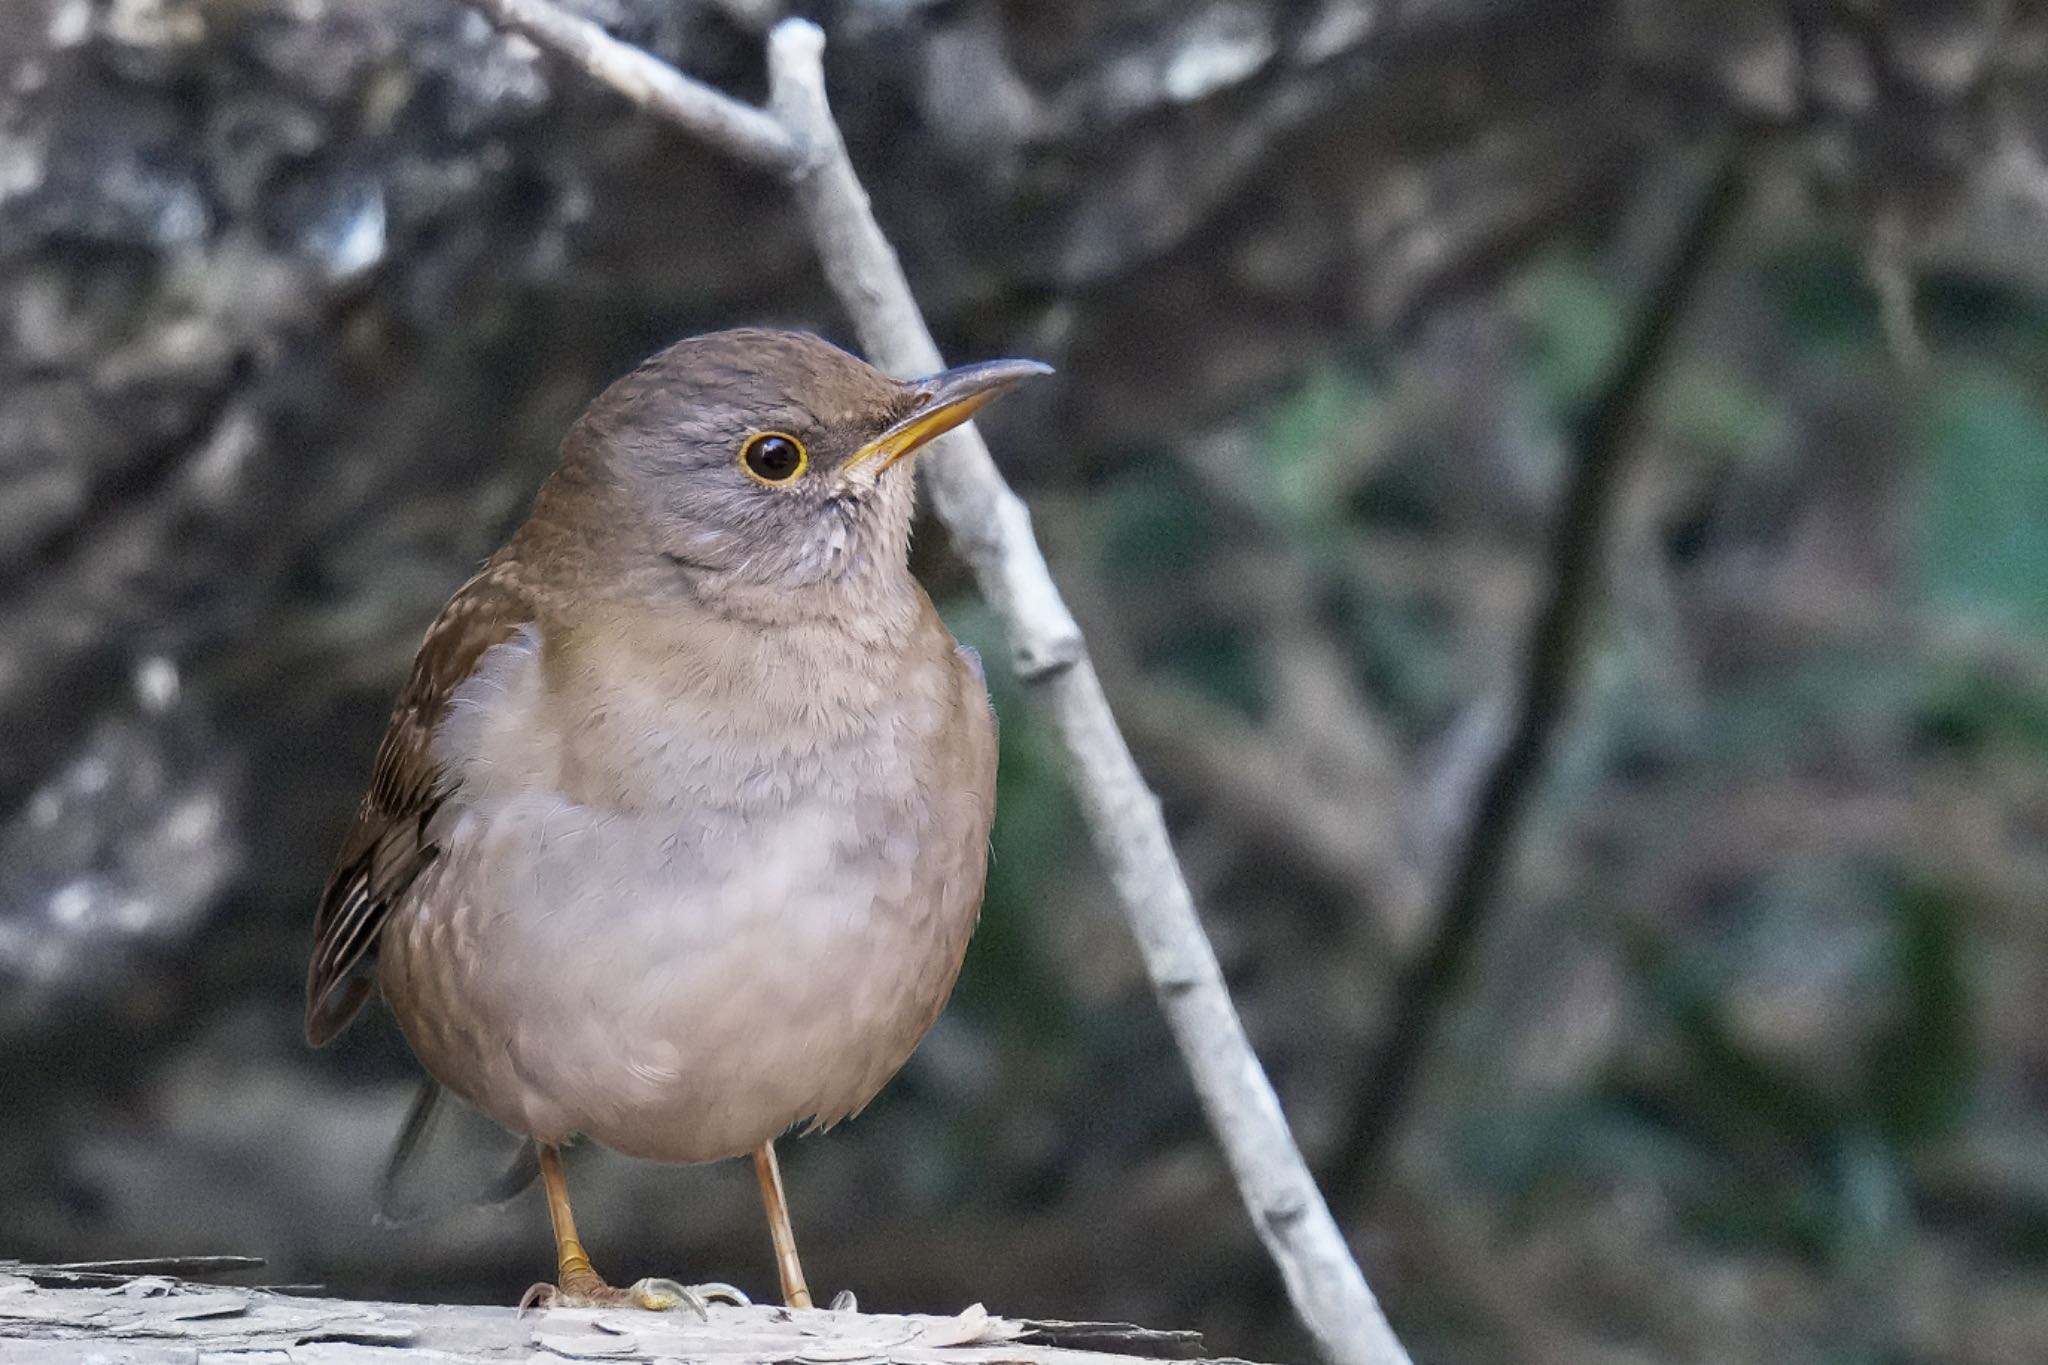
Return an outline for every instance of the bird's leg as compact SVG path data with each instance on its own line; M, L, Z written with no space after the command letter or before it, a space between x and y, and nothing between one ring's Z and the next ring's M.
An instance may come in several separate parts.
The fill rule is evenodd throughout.
M556 1284L536 1283L522 1299L520 1307L600 1307L629 1306L658 1311L686 1304L701 1317L708 1317L707 1302L716 1299L744 1306L750 1302L741 1291L723 1283L687 1287L669 1279L645 1278L624 1289L611 1287L597 1274L577 1234L558 1147L544 1144L539 1147L541 1172L557 1249L558 1277Z
M794 1308L809 1308L814 1305L799 1260L778 1161L771 1140L763 1143L754 1153L754 1163L769 1223L785 1304Z
M611 1290L596 1272L578 1236L566 1185L566 1179L558 1149L550 1144L540 1148L540 1161L544 1186L558 1257L557 1295L563 1297L587 1296L594 1292L608 1294Z

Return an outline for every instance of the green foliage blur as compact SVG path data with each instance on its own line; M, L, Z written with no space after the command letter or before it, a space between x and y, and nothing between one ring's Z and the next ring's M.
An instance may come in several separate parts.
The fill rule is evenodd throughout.
M1822 1303L1803 1359L1900 1360L1889 1307L1904 1269L1940 1250L2021 1274L2048 1264L2048 1121L2027 1080L2048 1050L2048 1003L2029 974L1998 965L2029 949L2048 852L2048 299L1956 278L1922 281L1916 313L1931 360L1916 371L1888 347L1865 273L1838 246L1754 241L1723 265L1656 391L1629 474L1604 602L1508 888L1491 908L1481 978L1453 1004L1455 1043L1432 1057L1406 1163L1437 1199L1461 1199L1516 1238L1643 1207L1653 1230L1614 1252L1690 1275L1704 1265L1777 1266ZM1245 420L1226 449L1134 451L1107 464L1053 530L1094 637L1127 641L1131 657L1103 670L1186 840L1233 821L1232 794L1179 783L1175 741L1147 744L1145 717L1170 702L1242 728L1249 752L1286 743L1278 599L1336 642L1350 689L1407 766L1375 776L1410 806L1427 800L1432 751L1510 687L1569 448L1569 421L1608 382L1636 300L1608 260L1583 252L1533 262L1496 303L1473 306L1481 359L1460 392L1433 391L1392 352L1362 352L1322 369ZM1020 1047L1056 1057L1119 1047L1052 959L1063 874L1085 840L1043 717L1005 685L1002 796L991 892L962 999ZM1352 1033L1290 1023L1290 993L1384 994L1390 979L1387 886L1311 887L1286 854L1251 837L1199 865L1197 895L1225 945L1261 902L1249 883L1276 885L1323 928L1291 938L1264 919L1243 929L1281 945L1232 972L1276 1074L1357 1083L1376 1044L1368 1006ZM962 602L949 613L965 638L999 649L986 618ZM1266 573L1291 585L1276 598L1233 589Z

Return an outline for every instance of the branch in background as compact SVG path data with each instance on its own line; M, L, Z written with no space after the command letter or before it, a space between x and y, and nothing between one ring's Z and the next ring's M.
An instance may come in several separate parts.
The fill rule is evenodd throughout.
M1377 897L1387 913L1364 917L1373 947L1386 946L1382 925L1417 920L1424 905L1419 874L1384 841L1361 841L1357 812L1378 802L1358 792L1365 776L1346 769L1337 775L1344 795L1329 790L1330 773L1309 769L1301 737L1248 721L1240 714L1188 687L1141 670L1124 649L1095 650L1099 672L1126 710L1125 730L1153 768L1186 789L1204 793L1204 805L1235 833L1254 833L1269 843L1293 874L1353 904Z
M1880 328L1895 363L1908 372L1923 371L1928 363L1928 348L1917 318L1915 303L1918 282L1907 212L1897 204L1888 204L1876 210L1864 254L1864 269L1879 305Z
M1243 1031L1170 843L1158 802L1146 786L1109 709L1073 618L1053 584L1022 502L1001 478L980 436L970 425L944 438L947 449L921 461L939 515L1005 630L1015 666L1061 734L1091 836L1128 915L1152 982L1257 1231L1280 1270L1291 1300L1326 1356L1338 1365L1391 1365L1407 1361L1307 1170L1270 1084ZM769 37L770 110L735 102L542 0L469 0L479 11L581 67L657 115L742 158L781 172L802 209L826 275L874 364L905 378L932 372L944 365L891 247L877 224L827 104L822 63L824 33L805 20L777 24Z
M1363 1076L1327 1179L1332 1201L1350 1208L1366 1194L1403 1119L1419 1072L1469 969L1484 919L1515 856L1554 733L1576 688L1587 627L1598 598L1599 567L1647 401L1710 256L1733 218L1741 183L1742 158L1739 144L1723 157L1624 345L1615 372L1574 426L1576 459L1563 494L1550 555L1551 582L1531 629L1507 737L1485 772L1434 919L1431 939L1397 981L1380 1051Z

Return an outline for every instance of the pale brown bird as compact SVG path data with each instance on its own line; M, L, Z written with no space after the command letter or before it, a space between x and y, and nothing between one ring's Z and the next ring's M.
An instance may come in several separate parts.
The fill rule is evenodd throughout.
M914 489L908 455L1044 365L1014 360L967 366L906 384L807 334L741 329L678 342L605 390L574 425L526 523L454 596L427 633L377 754L370 787L344 843L317 915L304 1028L320 1046L350 1022L376 982L429 1073L537 1148L557 1243L558 1282L534 1287L543 1302L669 1307L698 1296L666 1279L614 1290L592 1268L571 1216L558 1150L578 1134L637 1157L683 1163L754 1154L787 1303L808 1306L772 1142L798 1121L827 1126L860 1110L905 1062L950 994L982 897L995 794L996 726L978 663L955 642L906 565Z

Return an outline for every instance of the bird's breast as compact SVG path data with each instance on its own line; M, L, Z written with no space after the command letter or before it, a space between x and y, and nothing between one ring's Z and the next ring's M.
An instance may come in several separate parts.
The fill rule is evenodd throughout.
M899 657L886 686L819 687L815 661L749 652L702 687L683 669L610 668L603 659L552 669L537 630L494 648L458 695L435 745L451 790L433 834L442 851L394 921L384 977L402 1024L431 1071L512 1127L547 1139L584 1131L621 1150L661 1159L696 1160L744 1152L801 1118L836 1119L861 1106L907 1057L949 992L980 902L993 800L994 736L986 705L947 648Z

